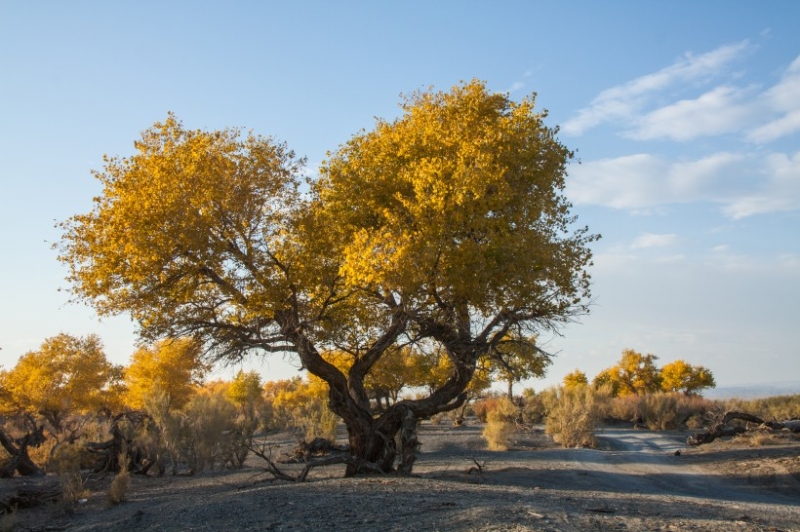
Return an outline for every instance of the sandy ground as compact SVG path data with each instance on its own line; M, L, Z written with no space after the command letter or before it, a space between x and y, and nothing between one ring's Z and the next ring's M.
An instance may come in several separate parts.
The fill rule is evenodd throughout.
M82 531L250 530L525 531L599 530L800 531L800 441L787 436L770 439L769 444L750 448L751 441L719 442L690 450L684 443L688 433L606 428L600 434L600 450L555 448L539 429L522 436L514 450L499 453L486 450L478 425L457 427L423 425L420 432L422 450L411 478L385 477L341 478L343 466L314 469L306 483L277 482L261 472L258 459L250 460L246 469L234 472L206 473L193 477L134 478L127 503L109 507L104 490L111 478L94 481L94 494L69 517L58 506L18 512L14 529L32 531L59 530ZM277 440L287 450L293 446L293 440ZM466 472L478 463L483 471Z

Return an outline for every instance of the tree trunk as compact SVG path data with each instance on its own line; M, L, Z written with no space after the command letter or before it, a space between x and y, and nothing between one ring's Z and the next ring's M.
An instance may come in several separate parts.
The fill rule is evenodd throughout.
M11 457L9 461L0 471L0 477L9 478L16 472L23 476L34 476L44 475L44 471L35 464L28 455L28 447L32 445L35 447L39 445L44 441L43 426L34 429L33 432L28 432L21 439L13 440L0 426L0 444Z

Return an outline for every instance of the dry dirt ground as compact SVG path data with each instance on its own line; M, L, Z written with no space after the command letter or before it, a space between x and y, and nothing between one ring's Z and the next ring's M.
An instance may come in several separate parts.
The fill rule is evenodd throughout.
M687 433L605 428L600 433L600 450L555 448L540 429L522 436L513 451L499 452L486 451L479 424L458 427L422 425L419 437L423 445L412 478L385 477L341 478L343 466L313 469L306 483L269 480L256 457L242 471L207 473L191 477L133 478L127 502L109 507L106 492L111 477L90 481L91 496L69 516L57 505L18 512L0 528L28 531L70 531L265 530L454 531L582 531L587 530L800 531L800 441L788 435L714 443L698 448L686 448ZM293 439L272 437L287 451L295 445ZM8 488L25 480L0 481Z

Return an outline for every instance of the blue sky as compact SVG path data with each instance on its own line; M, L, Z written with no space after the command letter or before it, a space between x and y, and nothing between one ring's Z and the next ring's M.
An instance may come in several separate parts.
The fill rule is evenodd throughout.
M0 230L0 363L8 369L22 354L59 332L101 335L110 359L125 364L134 348L133 325L124 317L99 322L90 309L67 303L65 273L50 245L60 237L53 223L89 209L100 190L90 172L101 167L103 154L128 155L140 133L172 110L192 129L240 126L287 142L314 169L327 153L378 118L396 117L400 94L432 86L445 90L462 80L479 79L517 99L536 91L538 106L549 110L548 123L561 126L560 140L578 153L565 190L582 222L604 236L594 247L594 312L555 337L542 338L545 348L559 354L546 380L528 383L537 388L557 382L576 367L592 376L615 361L624 347L657 354L662 364L680 358L712 368L720 385L795 380L800 373L800 162L800 3L792 1L754 2L418 2L13 2L2 0L0 8ZM251 362L269 378L285 378L294 370L281 357Z

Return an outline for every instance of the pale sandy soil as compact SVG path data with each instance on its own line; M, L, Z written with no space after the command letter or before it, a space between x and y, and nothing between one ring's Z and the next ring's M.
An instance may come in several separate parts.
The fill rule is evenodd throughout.
M800 531L800 441L787 437L770 438L769 444L750 448L750 441L720 442L689 450L683 443L688 433L642 431L609 427L600 432L601 450L555 448L539 430L523 436L513 451L487 452L478 425L455 428L423 425L420 434L422 449L412 478L380 477L342 479L342 466L314 469L306 483L275 481L261 473L258 459L251 460L244 471L207 473L192 477L133 478L128 502L109 508L105 493L111 477L87 484L93 491L88 501L69 517L57 506L17 512L15 530L125 531L220 530L502 531L667 530L725 531ZM483 466L483 472L466 472L477 462ZM293 446L291 439L278 440L287 450Z

